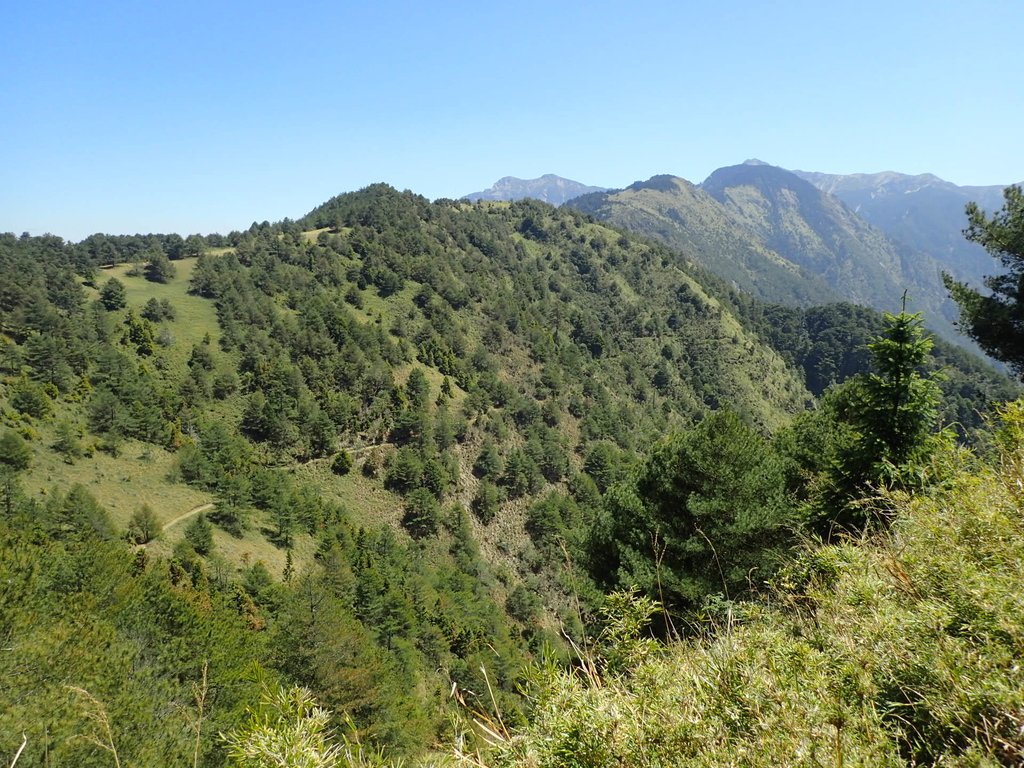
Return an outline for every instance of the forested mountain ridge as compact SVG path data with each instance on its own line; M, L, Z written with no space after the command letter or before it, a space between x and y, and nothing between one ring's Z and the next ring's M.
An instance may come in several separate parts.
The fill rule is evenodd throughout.
M100 706L116 721L113 737L122 753L149 763L180 762L192 750L189 726L207 706L200 755L211 764L222 764L224 752L212 734L237 724L260 687L244 670L254 662L275 679L306 685L365 738L398 752L422 750L443 727L452 683L464 698L488 689L479 672L485 661L498 700L511 703L517 671L531 648L557 641L556 620L578 632L579 619L566 596L577 577L561 567L555 537L583 534L605 487L669 424L683 426L728 403L764 429L776 429L810 401L799 379L666 251L539 203L494 204L438 203L378 186L330 201L299 224L287 221L201 242L174 236L95 236L75 245L54 238L2 237L2 425L5 514L2 525L4 676L22 669L0 716L3 733L27 731L31 745L19 764L40 765L49 757L85 766L104 763L104 752L77 736ZM197 698L205 686L233 691L203 705ZM172 520L208 501L215 507L163 530ZM181 718L160 718L165 706L177 707Z
M909 292L911 305L927 313L929 325L948 340L967 345L951 326L956 314L941 282L942 264L914 243L896 242L864 221L842 202L790 172L755 160L717 170L699 185L659 176L620 191L584 196L568 203L598 218L656 238L675 248L686 249L709 270L764 300L801 307L839 299L870 306L881 311L891 310L905 290Z
M792 420L817 420L810 391L864 370L862 360L818 360L831 328L849 342L869 323L826 312L789 315L736 293L674 251L544 204L435 201L376 185L329 201L298 221L259 224L225 236L94 236L76 245L53 238L0 236L0 505L0 638L9 705L0 711L0 734L31 734L21 766L57 759L85 766L106 764L109 752L83 738L102 709L113 721L112 745L138 763L224 765L225 752L214 733L240 727L264 684L304 685L337 714L336 726L392 753L416 755L446 733L453 690L473 707L520 717L516 682L524 662L544 646L562 647L562 633L579 640L605 589L632 582L654 588L658 565L649 548L663 545L673 611L695 608L726 579L735 598L757 590L805 526L823 522L794 501L830 455L821 450L810 465L786 447ZM981 369L964 375L965 412L998 398L1005 380ZM666 526L706 515L696 531L660 542L635 524L667 514Z

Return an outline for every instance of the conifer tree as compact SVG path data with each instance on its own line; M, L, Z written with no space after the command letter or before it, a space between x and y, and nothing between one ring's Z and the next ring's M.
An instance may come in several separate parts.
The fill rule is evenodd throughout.
M184 532L184 537L192 546L198 554L205 555L209 553L213 544L212 527L206 518L204 514L201 513L189 523Z
M166 283L172 280L176 274L176 269L166 255L159 249L155 249L148 254L148 263L145 269L145 276L147 280L160 283Z
M19 435L12 430L5 430L0 437L0 469L8 469L14 471L22 471L29 467L32 455L31 449Z
M869 493L871 488L880 484L897 485L906 482L907 467L920 461L928 451L928 438L936 425L940 392L933 375L926 375L922 370L932 346L932 339L924 334L920 313L908 314L904 306L899 315L885 314L887 328L868 346L876 372L855 377L832 396L845 434L839 438L829 477L830 486L824 500L829 510L829 526L835 525L859 527L864 521L864 513L850 506L850 502Z
M961 312L960 327L990 355L1009 364L1020 376L1024 377L1024 265L1024 188L1012 186L1004 190L1005 205L989 219L975 203L968 204L966 211L970 225L963 232L967 239L981 245L994 257L999 259L1005 271L1001 274L987 277L984 282L990 293L985 295L965 284L954 281L950 275L944 274L944 283Z
M100 292L99 299L104 308L110 311L121 309L126 306L126 292L124 284L115 278L111 278L104 285Z
M865 447L872 452L875 461L888 461L897 465L907 462L915 449L921 445L934 424L939 396L939 389L935 382L921 373L933 341L922 332L920 314L908 314L905 309L897 316L886 315L888 326L881 336L868 345L877 372L869 375L863 380L861 406L857 419L864 435Z

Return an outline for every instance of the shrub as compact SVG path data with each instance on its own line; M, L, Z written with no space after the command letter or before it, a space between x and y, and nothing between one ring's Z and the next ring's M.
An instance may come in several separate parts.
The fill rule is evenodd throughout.
M342 448L335 456L332 462L331 467L332 471L338 475L346 475L351 471L353 464L352 455Z
M146 544L160 533L161 527L155 513L148 504L144 504L133 513L128 525L127 536L130 541L136 544Z

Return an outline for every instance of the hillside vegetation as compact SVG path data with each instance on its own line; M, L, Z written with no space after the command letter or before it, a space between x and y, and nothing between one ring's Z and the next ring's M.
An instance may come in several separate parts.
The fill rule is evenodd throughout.
M1019 663L1024 647L1024 525L1020 513L1024 463L1024 410L1019 402L1009 407L995 437L997 449L984 458L953 449L937 455L932 469L942 480L927 493L884 495L873 502L893 522L862 540L811 547L785 567L764 599L735 608L711 623L684 628L683 637L663 646L651 640L643 627L657 607L650 600L619 594L608 600L606 629L594 645L580 647L578 663L568 670L546 661L533 667L530 724L509 730L492 720L478 721L474 728L490 748L462 751L463 764L481 766L747 765L751 766L904 765L1011 766L1024 762L1024 674Z
M542 658L566 672L599 625L604 595L633 587L665 606L652 625L663 640L704 614L719 617L758 598L808 538L839 545L874 519L861 500L879 487L915 492L933 487L932 456L954 441L984 441L979 414L1015 391L1006 379L964 357L935 355L914 314L881 317L844 306L789 311L746 297L692 264L686 256L547 204L435 201L378 185L330 200L299 221L257 224L226 236L94 236L74 245L52 237L0 236L0 561L0 752L14 754L18 733L28 740L17 765L186 764L220 766L255 749L275 710L321 729L309 738L347 744L365 757L418 760L458 736L452 718L467 707L515 727L526 723L533 706L521 693L523 669Z

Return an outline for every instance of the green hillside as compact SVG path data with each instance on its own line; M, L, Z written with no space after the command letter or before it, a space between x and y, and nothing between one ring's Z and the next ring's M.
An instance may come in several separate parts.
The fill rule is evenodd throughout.
M975 438L981 411L1017 390L967 357L932 355L915 317L882 318L850 308L785 309L745 296L670 249L542 203L435 201L376 185L331 199L305 217L209 237L95 235L76 245L53 237L0 236L0 599L0 754L13 754L25 733L19 768L61 764L226 765L229 739L270 723L268 697L286 709L308 699L297 685L330 711L335 737L395 760L428 761L454 739L453 722L468 709L519 727L536 709L520 687L528 664L544 659L564 671L600 627L605 594L633 586L665 604L655 626L660 636L758 598L806 543L856 537L872 518L862 501L880 486L922 493L935 481L930 467L944 445ZM945 412L931 376L941 358L949 367ZM891 358L904 361L896 376L866 376ZM896 357L856 351L866 344L896 344ZM886 427L892 396L900 397L900 430Z
M837 300L842 294L829 286L823 277L801 267L773 250L756 234L747 230L709 193L683 179L669 176L656 176L644 182L638 182L623 190L604 193L594 193L571 200L567 205L591 215L598 220L656 239L744 291L764 300L802 306Z

